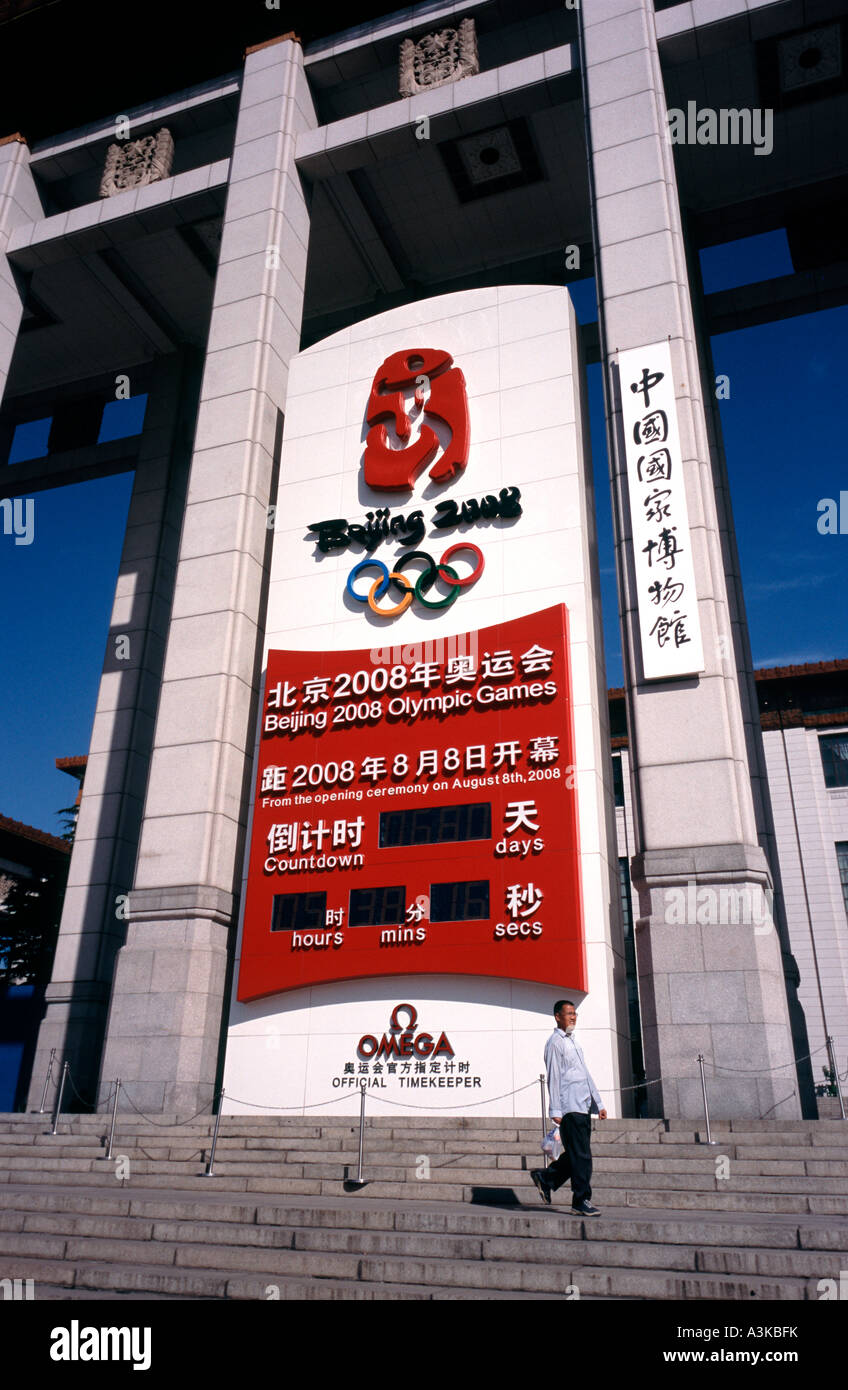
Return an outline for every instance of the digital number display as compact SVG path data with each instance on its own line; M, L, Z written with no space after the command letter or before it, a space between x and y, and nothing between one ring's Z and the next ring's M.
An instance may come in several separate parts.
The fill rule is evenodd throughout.
M326 910L327 896L326 892L316 891L290 894L276 894L273 899L271 931L309 931L323 928L326 923Z
M489 903L489 880L433 884L430 888L430 922L440 922L472 920L488 918L490 914Z
M348 921L349 927L398 925L404 921L406 913L406 889L405 885L357 889L350 892Z
M431 806L386 812L380 815L379 832L379 848L389 848L487 839L491 838L491 803L468 803L450 806Z

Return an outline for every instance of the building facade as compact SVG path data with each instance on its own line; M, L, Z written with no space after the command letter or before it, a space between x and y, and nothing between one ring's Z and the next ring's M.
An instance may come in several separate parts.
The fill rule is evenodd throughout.
M831 255L807 223L837 200L847 171L836 132L845 100L841 53L844 7L715 0L656 8L649 0L590 0L579 9L539 3L423 5L304 43L290 33L248 49L236 71L33 145L13 134L0 143L2 426L13 452L24 428L45 427L46 455L10 454L4 477L6 531L27 520L20 499L80 478L133 469L133 492L60 934L34 1076L54 1045L69 1059L80 1091L105 1095L117 1075L142 1110L194 1113L297 1035L306 1056L343 1029L360 1060L402 1002L415 1013L453 1003L449 1029L514 1037L480 1094L514 1114L525 1068L548 1028L542 998L574 990L599 1049L612 1114L633 1109L626 961L607 737L594 530L581 402L586 359L603 362L628 715L629 855L644 1057L651 1113L700 1114L699 1055L707 1062L715 1114L792 1115L812 1104L810 1081L795 1065L809 1050L801 978L776 880L783 823L771 804L710 356L709 332L809 308L821 291L806 269ZM274 975L272 937L289 908L264 923L268 990L243 984L264 743L273 653L352 654L391 644L384 615L363 619L364 595L304 532L320 520L358 521L389 497L407 510L418 483L372 461L410 447L420 461L453 459L424 500L462 505L456 542L511 519L467 510L523 475L530 501L507 540L480 539L486 569L457 607L433 616L423 600L398 616L401 647L481 633L506 642L504 624L565 610L549 650L561 676L550 696L575 751L562 816L576 815L568 952L519 967L497 994L467 922L441 963L326 979ZM785 223L798 270L773 303L749 292L705 297L694 262L699 246ZM740 926L688 911L692 890L766 905L766 916ZM140 432L98 443L106 403L147 396ZM580 332L563 290L590 274L596 283L599 323ZM652 588L651 565L668 573L683 552L686 569L677 594ZM528 586L512 568L523 545L545 577ZM442 559L430 579L465 589L471 577ZM714 102L715 132L691 117L706 89ZM449 357L464 378L437 412ZM424 431L428 408L452 432ZM527 874L497 891L542 887ZM402 604L412 588L385 571ZM678 603L660 623L650 604ZM386 922L373 906L363 932ZM660 525L641 545L652 510Z

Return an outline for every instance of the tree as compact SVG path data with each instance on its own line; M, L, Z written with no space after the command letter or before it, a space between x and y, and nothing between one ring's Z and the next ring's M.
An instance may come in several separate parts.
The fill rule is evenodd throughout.
M75 805L67 808L62 808L55 814L64 817L64 821L60 838L73 845L77 825L79 810L79 805Z
M58 931L59 917L59 897L54 874L46 874L28 881L0 875L0 987L25 984L41 984L48 979Z

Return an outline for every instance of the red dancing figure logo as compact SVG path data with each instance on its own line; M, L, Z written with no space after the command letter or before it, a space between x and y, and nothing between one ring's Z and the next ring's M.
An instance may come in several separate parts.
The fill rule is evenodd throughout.
M465 377L448 352L432 349L413 349L394 353L383 362L375 375L368 403L367 422L370 427L364 453L364 480L374 490L410 491L418 474L435 456L441 444L437 434L424 420L428 416L441 421L451 429L451 438L428 475L436 482L446 482L466 468L469 447L469 421ZM403 391L415 387L414 400L422 419L419 437L405 447L392 449L389 444L385 421L392 420L400 441L410 440L413 423L407 413Z

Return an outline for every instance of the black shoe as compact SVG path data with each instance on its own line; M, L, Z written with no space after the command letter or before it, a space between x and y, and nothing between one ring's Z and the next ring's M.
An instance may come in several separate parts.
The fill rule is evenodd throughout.
M589 1201L585 1201L578 1205L572 1205L571 1210L573 1215L593 1217L600 1216L600 1210L594 1206Z
M544 1203L551 1206L551 1191L543 1170L531 1170L531 1178L537 1188Z

